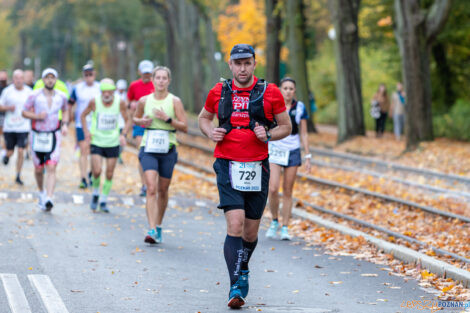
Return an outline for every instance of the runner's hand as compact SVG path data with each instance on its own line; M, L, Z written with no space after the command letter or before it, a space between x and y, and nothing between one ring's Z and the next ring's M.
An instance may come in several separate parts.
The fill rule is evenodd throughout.
M152 123L152 119L148 116L144 116L143 118L142 116L141 122L141 126L143 126L145 128L149 127Z
M85 131L84 132L84 136L87 143L90 143L91 141L91 133L87 130Z
M159 109L153 109L153 113L155 117L163 121L169 120L168 119L169 117L163 110Z
M259 141L265 142L268 140L266 132L266 129L262 126L260 126L258 122L256 122L254 130L254 132Z
M120 143L121 147L124 147L125 146L127 142L126 141L126 137L125 139L124 135L120 135Z
M227 132L225 128L214 128L212 131L211 135L211 139L215 142L219 142L222 141L226 133Z
M62 137L63 136L67 136L68 130L68 129L67 125L63 124L61 128Z
M37 113L37 118L35 119L39 120L43 120L47 118L47 112L42 112L38 114Z
M15 106L9 106L7 110L8 111L14 112L16 108Z
M310 173L311 169L311 167L310 158L306 158L308 159L305 159L305 166L307 173Z

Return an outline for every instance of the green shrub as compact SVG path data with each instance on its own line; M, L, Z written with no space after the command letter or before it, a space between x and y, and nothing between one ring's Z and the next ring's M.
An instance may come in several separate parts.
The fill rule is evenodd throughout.
M450 111L446 114L434 117L433 120L434 132L436 137L444 137L462 140L470 141L470 102L466 100L459 99L453 106Z

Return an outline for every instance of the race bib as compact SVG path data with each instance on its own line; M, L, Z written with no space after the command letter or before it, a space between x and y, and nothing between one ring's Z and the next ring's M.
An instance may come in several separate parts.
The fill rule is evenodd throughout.
M53 146L53 139L54 133L50 132L39 133L37 132L33 132L33 138L32 147L33 151L43 153L48 153L52 152Z
M230 177L232 188L236 190L252 192L261 191L261 183L262 167L261 162L240 162L230 161Z
M97 116L97 129L102 131L106 131L113 130L117 128L118 116L117 114L113 114L99 113Z
M164 130L151 130L147 129L147 137L144 151L150 153L168 153L170 144L169 141L169 132Z
M289 161L290 151L286 149L280 149L272 145L269 145L269 162L283 166L287 166Z

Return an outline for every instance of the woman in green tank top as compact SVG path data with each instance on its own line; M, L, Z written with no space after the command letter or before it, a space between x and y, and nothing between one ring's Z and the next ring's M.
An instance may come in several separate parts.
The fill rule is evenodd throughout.
M174 166L177 161L177 155L176 148L177 144L175 132L180 131L187 132L187 120L182 101L168 91L171 78L171 71L166 67L159 66L154 69L152 79L155 89L154 93L140 99L133 120L135 124L146 127L140 148L139 159L143 169L147 187L146 204L147 217L150 228L144 242L153 243L162 243L162 230L161 226L168 201L168 193Z

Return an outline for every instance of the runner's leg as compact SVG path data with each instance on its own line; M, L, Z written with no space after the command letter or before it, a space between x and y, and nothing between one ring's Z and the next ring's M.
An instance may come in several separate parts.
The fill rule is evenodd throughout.
M43 167L41 166L37 167L35 167L34 171L35 177L39 192L42 193L44 188L43 189L44 181L44 174Z
M146 210L149 226L151 230L156 228L157 224L158 211L157 204L157 180L158 174L156 170L147 170L144 172L145 182L147 186L146 203Z
M46 180L46 186L47 198L52 199L54 192L56 180L56 164L46 164L46 171L47 175Z
M145 192L147 187L146 182L146 177L144 174L144 172L141 164L139 162L138 170L139 168L139 173L141 180L142 187L141 196L145 196ZM138 147L140 147L143 136L136 136L135 138L137 146Z
M24 157L24 148L17 148L17 157L16 168L17 178L19 178L21 173L22 165L23 167Z
M244 210L240 209L234 209L226 212L225 215L227 226L227 235L224 244L224 255L226 263L230 278L230 284L231 286L237 282L239 278L242 260L243 258L243 245L242 241L243 225L245 218L245 214Z
M158 181L158 188L157 186L158 192L157 205L158 209L156 219L156 226L161 226L167 206L168 202L168 192L171 181L171 179L166 178L159 176Z
M92 201L90 207L94 212L98 207L100 188L100 179L102 167L102 159L101 155L97 154L92 154L91 157L92 182Z
M291 167L286 167L284 170L283 191L282 222L282 226L288 226L292 210L292 194L296 176L298 168L298 166L293 166ZM271 176L272 174L274 172L271 172Z
M107 199L108 196L110 192L112 185L112 180L117 161L117 158L106 158L106 165L105 180L102 191L102 196L101 194L100 201L101 205L100 206L102 210L107 211L106 207Z
M269 206L272 217L272 219L277 221L278 217L279 207L279 192L281 173L282 167L276 164L270 163L270 172L271 177L269 183Z
M87 172L88 166L88 156L90 152L89 151L89 146L86 140L81 140L80 142L79 140L80 156L79 163L81 179L86 181L88 174L88 170Z

